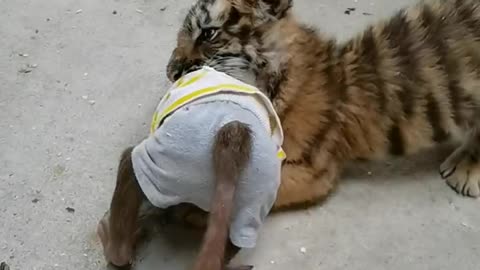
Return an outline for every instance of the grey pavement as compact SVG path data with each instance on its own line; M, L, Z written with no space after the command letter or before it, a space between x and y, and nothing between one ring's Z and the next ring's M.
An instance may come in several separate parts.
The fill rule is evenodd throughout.
M94 232L96 223L108 206L114 186L115 170L120 152L125 147L139 142L147 133L152 112L167 85L165 67L175 40L177 30L192 0L102 0L47 0L0 0L0 261L7 261L12 270L47 269L106 269L101 248ZM260 270L280 269L417 270L480 269L480 201L457 196L439 177L436 169L445 151L439 150L406 159L378 164L357 164L347 171L337 192L322 205L307 210L273 215L264 227L256 249L243 251L235 261L241 263L250 263ZM303 22L316 26L323 32L343 40L352 36L367 24L387 16L399 8L415 1L373 0L296 0L294 11ZM178 228L167 228L140 249L135 269L186 269L195 251L198 235ZM356 8L349 15L344 13L347 8Z

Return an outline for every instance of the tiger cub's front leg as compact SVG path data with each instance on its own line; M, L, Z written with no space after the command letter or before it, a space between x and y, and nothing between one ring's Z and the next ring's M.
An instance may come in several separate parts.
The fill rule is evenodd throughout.
M475 127L468 131L465 141L440 165L440 173L442 178L446 179L448 185L461 194L465 196L476 197L480 197L480 130Z

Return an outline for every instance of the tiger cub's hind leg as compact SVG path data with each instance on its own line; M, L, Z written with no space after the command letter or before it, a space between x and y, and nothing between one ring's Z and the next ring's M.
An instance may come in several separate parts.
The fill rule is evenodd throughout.
M478 128L474 128L468 132L466 140L449 156L446 159L440 166L440 173L442 178L446 179L447 184L457 192L465 196L476 197L480 197L480 132Z
M332 160L322 168L313 168L309 166L298 164L293 165L289 164L285 164L282 168L282 178L280 186L278 190L277 198L273 207L274 211L298 208L303 208L320 202L330 194L336 186L340 172L338 164Z

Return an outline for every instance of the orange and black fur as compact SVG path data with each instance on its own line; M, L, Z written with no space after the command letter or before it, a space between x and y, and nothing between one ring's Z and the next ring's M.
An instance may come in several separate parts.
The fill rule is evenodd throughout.
M291 12L292 0L198 0L188 14L178 35L177 44L168 65L168 76L172 80L201 65L208 65L257 86L271 98L281 119L285 134L284 149L288 156L282 168L282 181L275 207L280 208L315 202L325 197L336 185L342 166L349 160L362 159L370 160L414 153L447 141L458 143L458 149L440 165L440 172L450 186L463 195L480 197L480 107L480 2L476 0L426 0L417 5L400 11L389 19L368 27L356 37L342 44L336 42L299 23Z

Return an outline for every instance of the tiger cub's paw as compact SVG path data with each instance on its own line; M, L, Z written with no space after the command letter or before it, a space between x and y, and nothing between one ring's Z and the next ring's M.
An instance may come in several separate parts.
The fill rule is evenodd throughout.
M470 158L464 160L455 166L453 170L445 177L448 185L453 188L456 192L461 194L465 196L474 197L480 197L480 162L471 160Z

